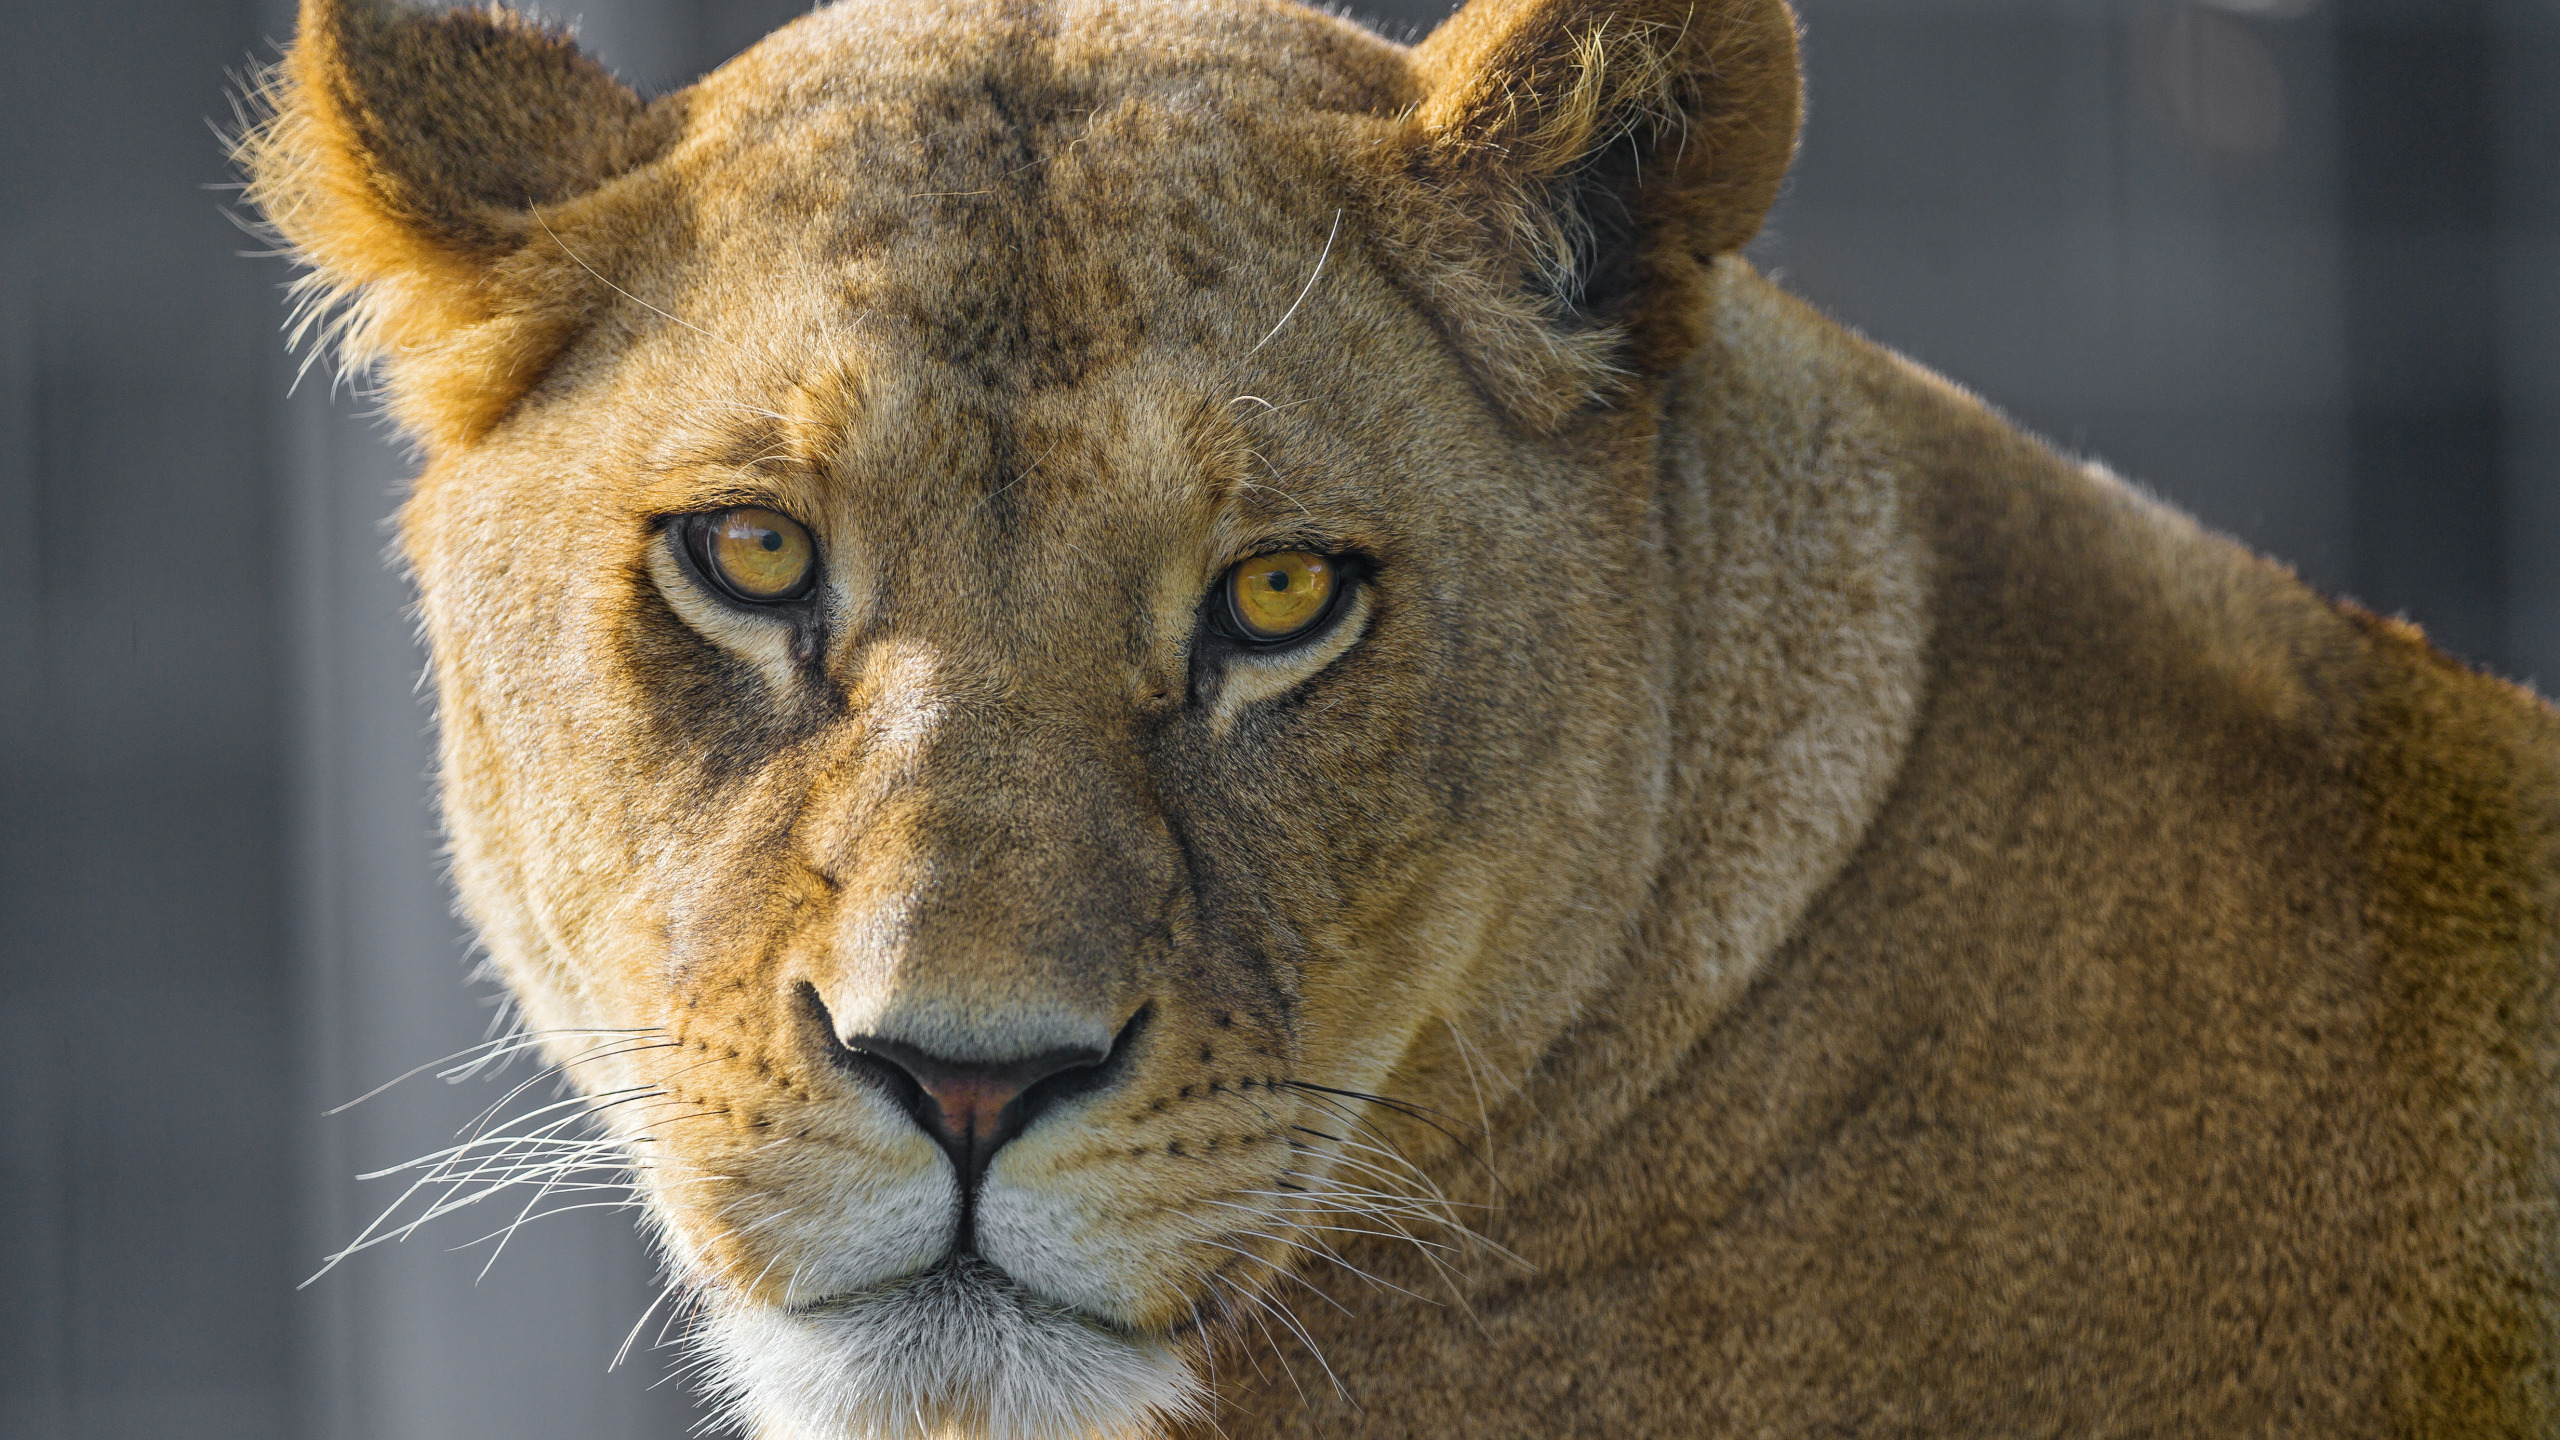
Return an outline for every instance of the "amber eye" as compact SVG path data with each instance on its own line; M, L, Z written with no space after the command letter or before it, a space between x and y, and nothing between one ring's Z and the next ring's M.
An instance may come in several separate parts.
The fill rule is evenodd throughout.
M1335 564L1324 556L1301 550L1256 556L1230 568L1225 583L1227 613L1237 637L1259 643L1280 643L1306 633L1328 614L1334 600L1337 580Z
M809 590L816 571L814 544L804 526L777 511L758 507L739 507L693 519L694 554L706 572L723 588L739 599L761 604L794 600Z

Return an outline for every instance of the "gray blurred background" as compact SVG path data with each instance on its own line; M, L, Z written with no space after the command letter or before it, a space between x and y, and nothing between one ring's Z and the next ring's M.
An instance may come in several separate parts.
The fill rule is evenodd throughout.
M380 559L406 463L355 403L314 377L295 391L277 333L283 272L221 216L226 79L291 31L288 0L0 0L0 868L0 1435L35 1437L677 1437L700 1417L647 1339L618 1371L606 1367L656 1291L627 1215L592 1211L539 1221L475 1284L486 1248L452 1251L507 1218L465 1215L294 1288L397 1192L350 1178L434 1148L510 1083L413 1081L334 1119L323 1110L482 1037L492 1012L449 911L425 789L430 740L403 588ZM1960 380L2064 447L2097 456L2335 591L2419 620L2452 652L2523 678L2560 670L2560 92L2560 0L1801 0L1812 81L1803 159L1756 258L1837 316ZM681 85L803 7L786 0L566 0L588 42L644 89ZM1446 4L1354 7L1399 32L1445 13Z

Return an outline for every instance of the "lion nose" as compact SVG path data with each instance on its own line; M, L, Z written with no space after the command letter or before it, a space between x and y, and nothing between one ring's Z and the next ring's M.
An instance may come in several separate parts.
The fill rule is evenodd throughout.
M841 1038L840 1043L851 1056L877 1068L914 1120L950 1154L965 1187L974 1185L997 1150L1021 1133L1042 1111L1078 1088L1072 1081L1099 1071L1112 1054L1112 1049L1065 1047L1002 1063L950 1059L891 1038L865 1034Z

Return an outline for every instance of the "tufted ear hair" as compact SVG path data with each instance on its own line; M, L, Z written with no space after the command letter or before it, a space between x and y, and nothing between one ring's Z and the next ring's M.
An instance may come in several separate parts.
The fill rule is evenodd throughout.
M584 230L583 202L666 149L681 125L681 96L646 105L563 34L500 8L427 11L389 0L303 0L295 43L252 97L259 113L234 147L252 203L308 273L297 283L296 342L312 336L335 348L342 371L380 370L394 415L432 449L466 442L489 427L532 385L594 308L604 285L557 237Z
M1610 393L1626 374L1658 374L1679 364L1699 343L1709 266L1750 241L1770 207L1792 158L1802 112L1795 23L1785 0L1472 0L1412 52L1423 96L1411 117L1410 178L1461 224L1422 222L1411 237L1441 321L1481 382L1520 424L1543 431Z

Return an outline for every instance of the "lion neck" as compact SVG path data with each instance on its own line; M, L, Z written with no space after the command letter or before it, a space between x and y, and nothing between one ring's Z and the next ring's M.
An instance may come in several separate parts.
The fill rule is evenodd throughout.
M1672 587L1672 740L1658 876L1594 997L1564 1021L1511 1103L1492 1122L1492 1165L1507 1190L1564 1183L1688 1062L1852 854L1899 772L1919 704L1928 626L1926 556L1893 464L1890 429L1866 397L1875 366L1867 347L1733 259L1720 265L1706 345L1660 392L1656 462Z

